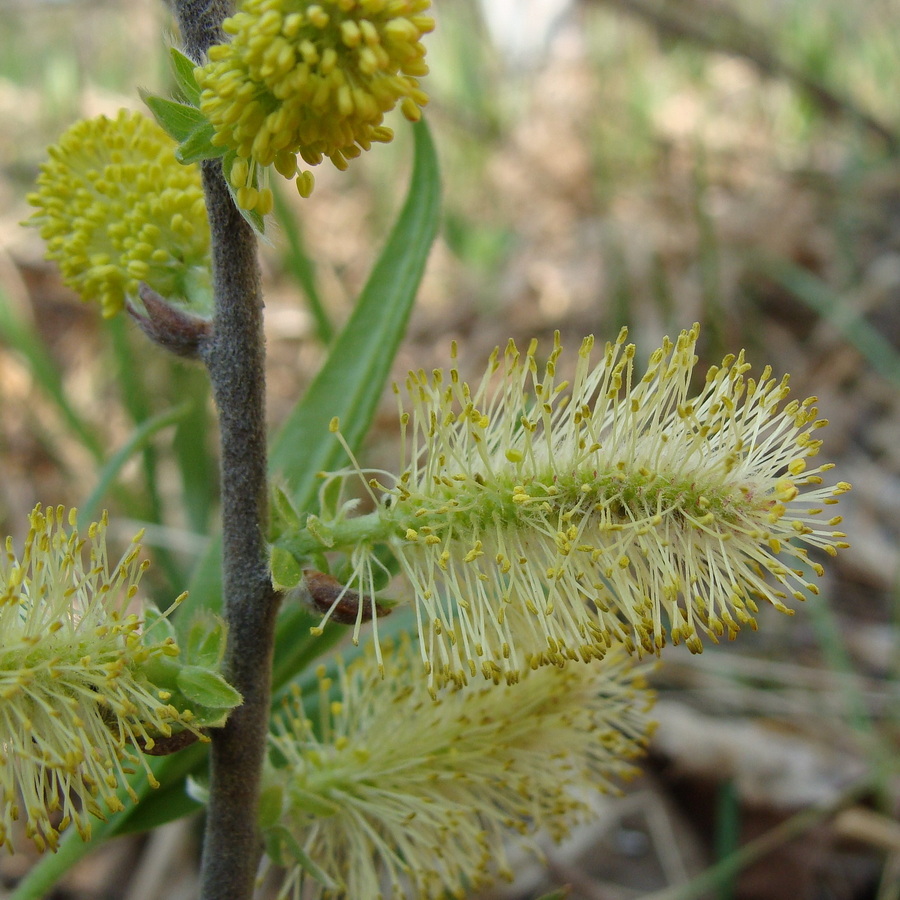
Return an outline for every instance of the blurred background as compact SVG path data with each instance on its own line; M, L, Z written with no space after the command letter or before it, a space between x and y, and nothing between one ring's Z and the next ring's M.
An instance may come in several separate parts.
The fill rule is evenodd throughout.
M829 424L823 455L855 489L840 501L852 547L827 566L820 594L788 618L764 609L759 632L694 657L674 647L656 674L659 727L641 777L598 807L598 819L538 864L522 862L516 882L479 897L529 900L568 884L572 900L688 900L897 900L900 896L900 831L896 774L884 774L900 739L900 605L897 544L900 510L900 2L885 0L435 0L438 29L429 39L428 118L441 156L445 191L444 222L394 374L447 364L451 339L459 341L461 371L477 376L494 345L538 337L548 348L555 328L573 352L587 332L607 341L626 323L643 359L665 335L702 322L702 368L743 347L754 366L790 372L797 397L816 395ZM165 49L175 27L159 0L0 1L0 522L19 541L35 502L110 509L123 542L142 526L155 564L144 585L165 606L181 589L216 520L215 425L202 371L165 358L124 319L106 322L63 287L35 232L19 225L31 213L26 200L48 145L76 119L140 105L135 89L170 90ZM271 423L283 419L322 359L327 339L347 316L404 195L412 142L398 117L396 142L356 160L346 174L321 166L311 199L282 194L271 244L264 245ZM147 837L120 838L77 867L53 895L57 900L187 898L195 892L197 824L181 821ZM367 463L391 467L396 445L395 401L387 394L367 448ZM0 891L12 885L33 860L26 848L0 862Z

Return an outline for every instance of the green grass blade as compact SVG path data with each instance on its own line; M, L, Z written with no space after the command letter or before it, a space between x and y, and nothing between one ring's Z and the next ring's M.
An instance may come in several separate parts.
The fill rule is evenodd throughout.
M106 493L126 462L137 452L143 451L149 444L150 440L159 432L175 424L186 416L192 410L191 403L185 403L148 418L137 427L126 442L107 462L101 469L97 485L79 509L78 520L79 528L85 528L94 519Z
M151 385L142 362L140 351L135 347L134 337L141 341L141 351L147 348L143 335L136 335L124 317L120 315L105 321L116 365L115 378L126 411L138 429L155 415L149 398L164 396L167 389L158 383ZM130 505L132 515L147 522L162 524L164 520L163 505L159 481L159 460L156 446L151 441L144 441L140 448L145 490L142 495L134 495ZM158 546L156 552L156 558L160 566L173 585L181 585L185 577L175 556L168 547Z
M740 796L733 778L727 780L719 785L716 792L716 806L714 840L716 860L727 859L738 851L740 842L741 820ZM734 900L736 893L736 878L725 876L718 885L717 900Z
M35 329L26 321L15 314L8 297L0 291L0 339L13 351L23 357L34 380L53 403L71 432L96 460L101 460L104 454L100 441L94 429L77 413L66 397L59 369Z
M436 152L425 122L415 125L415 161L406 200L387 242L359 298L355 310L334 343L324 365L306 393L273 440L270 455L270 472L288 489L299 511L310 509L316 496L317 472L344 464L344 453L327 427L332 417L340 417L344 436L354 451L361 445L375 414L382 390L403 335L439 224L440 208L440 184ZM310 636L307 625L300 634L287 616L280 621L276 637L275 668L282 683L328 647L329 642Z
M160 392L148 390L143 367L140 363L123 317L118 316L105 321L116 365L115 379L125 408L133 423L139 427L152 417L153 413L149 398ZM147 442L142 445L142 465L146 489L146 506L135 510L139 516L158 524L162 522L162 506L157 483L157 449Z
M849 344L857 350L882 377L900 386L900 354L892 344L827 284L806 269L784 260L765 259L758 263L759 270L783 287L829 322Z
M883 773L869 773L851 784L837 797L802 810L786 819L761 835L750 840L735 852L685 883L669 887L643 895L642 900L697 900L710 896L710 892L731 881L746 868L778 850L788 843L834 817L840 811L853 805L873 789L879 779L885 777Z

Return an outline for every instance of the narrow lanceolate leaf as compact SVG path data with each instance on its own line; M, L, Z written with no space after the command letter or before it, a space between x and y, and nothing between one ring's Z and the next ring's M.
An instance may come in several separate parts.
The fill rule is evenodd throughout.
M396 223L351 316L310 388L278 430L270 447L269 471L285 496L300 510L309 510L315 501L319 471L340 466L347 460L343 450L328 426L335 415L348 424L344 435L353 449L359 448L371 422L407 322L439 223L440 191L437 156L425 122L414 125L415 160L408 194ZM221 595L220 542L216 540L196 568L180 620L188 620L190 610L202 606L216 608Z
M347 324L334 343L330 356L300 403L287 418L276 435L271 448L271 471L289 485L292 498L298 509L309 509L315 497L317 471L339 467L347 457L329 430L329 423L336 415L347 426L343 434L352 448L358 448L370 425L407 322L439 222L440 188L436 153L424 121L414 126L416 156L409 192L400 216Z

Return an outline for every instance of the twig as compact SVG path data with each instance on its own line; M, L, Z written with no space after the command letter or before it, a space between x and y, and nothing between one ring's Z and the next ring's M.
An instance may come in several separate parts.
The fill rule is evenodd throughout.
M230 682L242 693L244 702L212 736L209 803L201 875L202 900L249 900L262 847L256 825L260 777L268 730L272 653L278 598L270 583L265 540L267 505L264 352L262 325L262 298L255 235L232 203L218 159L201 165L210 225L215 312L212 338L202 346L201 355L209 371L220 422L223 547L223 613L230 628L225 669ZM230 10L223 0L177 0L176 10L186 53L200 62L211 44L223 40L220 24Z

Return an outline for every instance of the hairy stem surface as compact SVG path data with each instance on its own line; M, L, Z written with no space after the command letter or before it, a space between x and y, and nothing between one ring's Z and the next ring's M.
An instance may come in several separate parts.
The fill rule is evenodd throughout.
M272 653L278 599L270 580L265 539L267 505L264 352L262 325L262 296L254 233L232 203L219 160L208 160L201 165L211 232L212 269L215 304L214 335L202 355L211 379L220 425L223 545L223 611L230 628L225 671L231 683L243 694L244 704L233 712L225 728L213 731L210 759L210 798L203 853L201 897L205 900L246 900L251 897L261 846L256 824L260 777L268 731ZM212 43L222 40L221 21L231 10L222 0L178 0L177 11L186 54L199 61Z

